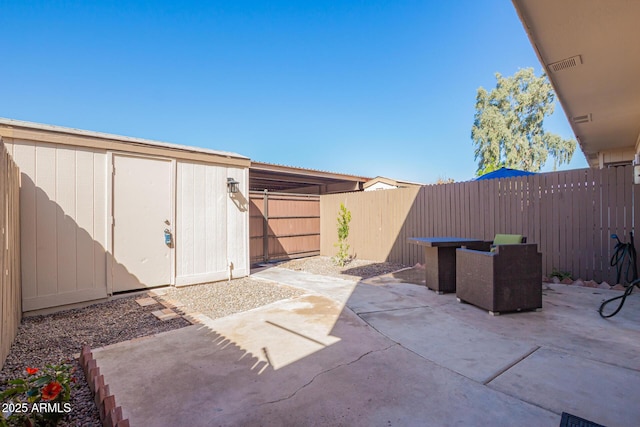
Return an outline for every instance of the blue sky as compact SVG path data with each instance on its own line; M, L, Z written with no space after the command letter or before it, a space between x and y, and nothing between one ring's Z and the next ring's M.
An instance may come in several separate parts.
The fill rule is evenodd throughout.
M510 0L460 1L242 1L90 1L0 1L0 37L2 41L0 117L17 119L236 152L258 161L368 176L378 175L426 183L445 177L461 181L473 178L476 167L470 135L477 87L494 88L496 71L509 76L520 68L534 67L538 75L542 70ZM574 136L558 103L555 115L545 121L546 128L565 137ZM568 168L587 167L583 154L578 150Z

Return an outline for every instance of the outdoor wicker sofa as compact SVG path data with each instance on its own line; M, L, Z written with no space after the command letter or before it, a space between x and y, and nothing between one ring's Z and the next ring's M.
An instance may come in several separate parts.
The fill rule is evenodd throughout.
M456 295L459 302L466 302L487 310L492 314L542 308L542 255L537 250L537 244L519 243L521 244L497 244L490 250L480 250L463 247L456 250Z

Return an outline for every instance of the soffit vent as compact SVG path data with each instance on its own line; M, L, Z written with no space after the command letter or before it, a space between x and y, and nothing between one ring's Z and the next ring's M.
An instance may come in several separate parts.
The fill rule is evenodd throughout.
M577 55L569 58L564 59L560 61L549 64L548 63L548 67L552 72L556 73L567 69L576 67L582 65L581 55Z
M589 114L577 116L572 117L572 121L574 124L578 124L587 123L592 121L592 116L590 112Z

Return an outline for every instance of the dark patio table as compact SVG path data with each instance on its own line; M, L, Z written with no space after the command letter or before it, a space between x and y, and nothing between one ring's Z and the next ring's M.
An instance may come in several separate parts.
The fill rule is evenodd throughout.
M408 243L424 246L425 253L426 286L440 294L456 291L456 248L480 243L484 240L453 237L414 237L408 238Z

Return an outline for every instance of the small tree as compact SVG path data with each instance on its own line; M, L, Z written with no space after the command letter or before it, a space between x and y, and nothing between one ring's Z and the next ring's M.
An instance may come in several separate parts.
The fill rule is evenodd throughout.
M337 219L337 224L338 242L333 245L339 249L334 258L334 262L341 267L346 265L349 262L350 258L348 251L350 247L346 242L349 234L349 224L351 220L351 212L341 203Z

